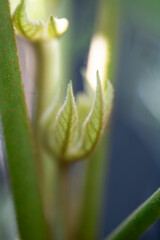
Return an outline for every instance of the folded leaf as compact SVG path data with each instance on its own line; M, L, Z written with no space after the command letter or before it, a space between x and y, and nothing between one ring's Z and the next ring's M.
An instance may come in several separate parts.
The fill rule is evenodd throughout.
M102 131L104 127L105 107L105 103L101 83L98 72L97 75L97 85L95 99L93 106L88 116L84 122L82 128L82 134L80 142L78 144L77 148L73 149L73 150L68 157L68 159L78 159L83 158L89 155L95 148L102 134Z
M56 122L55 125L50 132L49 139L49 144L51 149L53 149L54 153L62 160L64 159L67 154L69 148L74 145L75 142L77 138L78 130L78 117L77 110L73 93L72 87L72 83L70 82L68 86L67 95L66 99L57 116Z

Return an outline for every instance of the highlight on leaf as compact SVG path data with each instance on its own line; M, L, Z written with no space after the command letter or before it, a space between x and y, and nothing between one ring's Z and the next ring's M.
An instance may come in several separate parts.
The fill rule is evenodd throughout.
M109 120L110 114L110 111L111 113L113 103L114 91L113 87L110 81L108 80L107 79L106 88L104 92L105 106L105 124L106 126Z
M68 27L68 20L64 18L60 19L56 18L52 16L51 15L48 23L48 34L50 37L51 38L57 38L66 32L66 31Z
M20 4L16 9L12 17L15 28L18 35L24 36L29 39L33 41L46 41L54 39L60 37L67 29L69 24L67 19L64 18L60 19L50 16L49 20L48 22L40 21L34 21L30 19L29 18L26 12L26 9L24 0L22 0Z
M99 141L108 122L112 106L113 96L113 88L111 83L107 80L107 86L106 90L103 90L100 78L97 71L97 85L96 89L93 103L91 105L91 101L87 95L83 94L79 94L77 101L77 107L76 105L73 93L71 81L68 86L67 95L65 101L63 105L58 112L57 109L57 116L55 121L55 111L53 110L46 112L42 117L41 123L44 123L42 129L44 136L42 136L51 152L60 160L65 162L74 161L82 159L86 157L93 152L97 145ZM52 109L52 106L48 109ZM46 131L43 130L46 128Z

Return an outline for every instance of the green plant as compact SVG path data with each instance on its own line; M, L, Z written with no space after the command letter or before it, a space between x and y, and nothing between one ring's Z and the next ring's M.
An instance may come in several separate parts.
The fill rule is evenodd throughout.
M85 93L80 93L75 101L71 81L68 86L65 102L62 102L63 94L60 90L60 83L55 80L56 76L49 64L54 64L53 56L56 50L53 41L58 38L67 30L68 22L66 19L57 19L51 16L48 22L43 21L31 20L26 11L27 1L21 1L12 12L12 19L16 33L22 37L28 38L34 45L39 61L37 88L39 92L37 103L37 110L32 131L26 108L18 61L15 39L8 2L4 0L2 0L0 12L1 25L0 28L0 77L0 108L11 183L20 238L24 240L47 239L97 239L97 231L96 227L98 215L98 207L95 206L99 201L99 188L101 180L95 178L102 173L103 163L101 155L104 149L103 141L94 153L94 151L104 132L111 113L113 97L113 87L109 80L105 80L107 77L112 78L115 63L113 47L116 32L113 28L119 8L118 1L109 1L102 5L103 9L106 9L106 5L113 13L108 22L108 29L104 32L104 19L103 12L99 24L100 28L93 38L93 42L98 41L103 45L104 56L100 61L103 68L103 75L101 81L97 71L96 81L92 81L89 70L94 59L89 60L87 71L84 73L85 83ZM152 224L160 217L159 204L160 194L159 190L139 208L112 234L106 239L136 239ZM76 209L78 217L74 219L75 223L71 225L72 218L71 214L69 190L70 184L70 169L76 161L85 160L90 158L87 170L87 175L85 189L84 201L80 209ZM53 180L56 181L57 189L52 185L52 193L46 190L47 184L45 181L45 171L47 167L46 163L48 160L53 164L56 172ZM31 14L31 16L36 18L42 14L45 21L48 11L45 7L45 2L41 1L42 6L38 12L36 17ZM57 203L56 207L50 205L48 210L48 201L45 200L53 194L54 199ZM110 59L106 59L108 44L110 45ZM48 211L52 211L51 215L55 216L54 220L47 215ZM92 69L92 73L96 74L96 69ZM89 225L84 229L84 223Z

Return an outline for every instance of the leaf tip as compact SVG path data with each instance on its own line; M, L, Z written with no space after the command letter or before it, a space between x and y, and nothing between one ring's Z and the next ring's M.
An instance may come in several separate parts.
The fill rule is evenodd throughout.
M68 84L67 92L67 96L69 93L70 96L74 96L73 89L72 81L70 80Z

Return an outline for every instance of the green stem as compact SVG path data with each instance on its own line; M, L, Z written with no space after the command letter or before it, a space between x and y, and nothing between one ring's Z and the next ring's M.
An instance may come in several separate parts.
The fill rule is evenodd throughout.
M46 154L42 148L40 141L40 137L41 131L38 126L39 124L39 120L46 108L50 105L54 98L55 93L57 93L57 88L61 87L61 91L64 95L67 83L70 78L71 67L71 52L68 50L72 49L72 43L71 28L62 38L55 40L51 42L41 42L36 44L36 48L39 66L38 71L37 81L38 89L39 94L37 102L37 111L35 121L35 137L38 150L37 155L38 167L40 171L40 184L43 197L43 201L46 215L52 225L53 215L56 215L56 219L55 228L57 238L61 240L64 238L64 235L61 223L62 216L61 211L61 196L59 196L59 185L60 183L56 181L56 176L60 180L58 175L59 173L59 167L56 162L50 154ZM67 1L49 0L47 1L54 5L54 7L50 7L49 11L51 15L54 14L55 16L71 18L71 3ZM53 8L56 6L56 9ZM58 198L58 201L55 200ZM51 10L53 9L56 11Z
M120 225L113 233L106 238L106 240L124 240L128 239L133 240L139 239L140 236L155 222L160 218L160 189L158 189L154 194L139 207L123 222Z
M60 173L61 181L61 191L62 207L64 222L64 228L66 236L66 239L70 240L70 211L69 202L70 204L69 197L69 165L67 164L61 164L60 169L61 175Z
M70 223L70 206L69 191L70 193L69 184L69 167L71 167L67 164L62 163L58 163L57 165L58 169L57 174L58 177L57 182L58 180L57 187L57 204L56 219L56 223L55 227L56 231L56 239L61 240L71 240Z
M76 238L77 239L81 239L85 240L92 239L92 240L97 239L98 230L99 214L101 207L101 203L102 185L104 174L104 159L105 161L104 155L104 140L102 140L103 143L100 144L97 149L90 158L88 163L87 170L85 186L83 197L82 212L80 218L80 222L78 232ZM103 172L102 169L102 165L103 167Z
M51 216L52 196L51 187L48 186L55 184L48 181L54 181L54 164L52 164L52 157L44 151L42 144L41 130L39 125L39 121L42 115L48 107L52 102L54 98L55 92L57 87L59 66L58 63L58 43L55 39L55 41L45 42L40 42L35 44L35 48L36 50L38 66L37 71L37 90L38 94L37 99L37 109L34 124L34 133L37 150L36 155L36 162L39 175L39 183L41 191L43 198L43 203L45 208L45 212L47 216L49 222L52 217Z
M121 9L122 1L116 0L101 0L100 3L99 8L99 12L96 23L96 30L95 34L100 34L105 37L107 42L108 48L108 50L107 55L108 61L102 63L105 69L105 73L104 77L114 83L116 70L116 66L118 55L118 50L119 44L118 46L119 32L119 27L121 23Z
M37 115L36 117L38 122L41 116L47 108L52 102L58 86L60 86L59 79L59 44L58 40L52 40L54 41L46 42L41 42L36 44L37 57L38 63L38 70L37 83L38 89L37 110Z
M21 239L26 240L45 240L49 240L41 202L40 195L38 190L36 173L34 163L33 149L30 130L22 84L18 61L16 45L13 30L8 2L5 0L1 0L0 17L1 21L0 28L0 105L1 117L2 123L9 170L10 177L18 226Z

